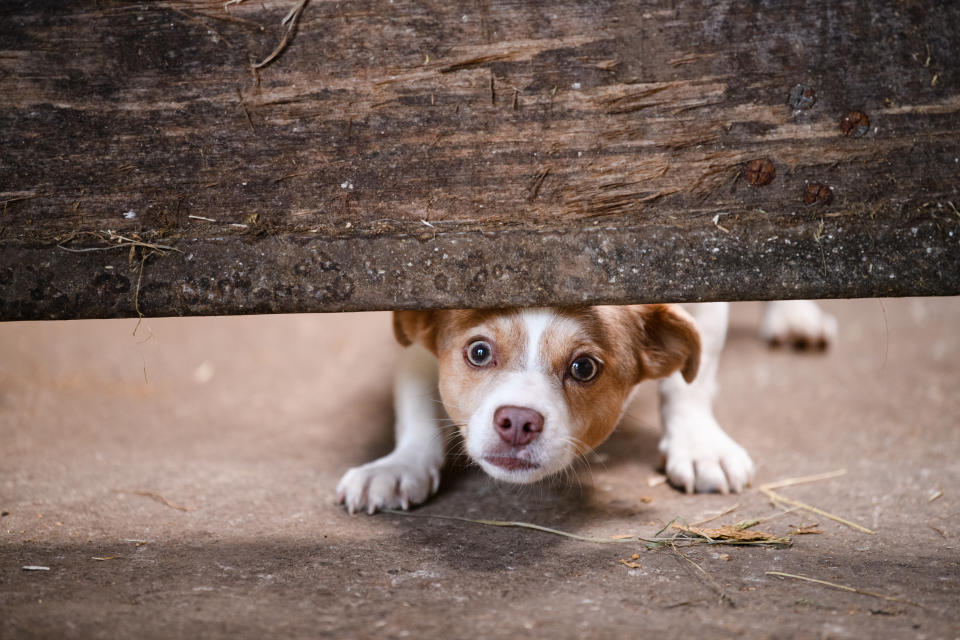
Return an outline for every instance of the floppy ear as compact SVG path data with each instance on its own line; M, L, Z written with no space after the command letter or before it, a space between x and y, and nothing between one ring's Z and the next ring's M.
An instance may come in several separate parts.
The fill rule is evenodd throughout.
M432 310L418 310L414 311L393 311L393 326L396 339L402 346L409 346L414 343L419 343L436 355L437 349L436 341L437 321L436 312Z
M693 318L679 306L666 304L653 304L639 307L641 378L658 378L668 376L678 369L689 384L695 377L699 368L701 349L700 336Z

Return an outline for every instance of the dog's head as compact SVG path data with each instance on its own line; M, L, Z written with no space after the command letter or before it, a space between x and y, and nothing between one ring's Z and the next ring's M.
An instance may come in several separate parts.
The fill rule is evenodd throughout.
M400 344L420 343L436 355L439 363L439 389L446 412L460 427L468 455L494 478L519 483L532 482L566 468L576 457L604 441L616 426L632 388L642 380L667 376L679 369L688 383L697 373L700 354L700 338L693 321L681 308L670 305L641 305L617 307L591 307L570 309L401 311L394 314L394 330Z

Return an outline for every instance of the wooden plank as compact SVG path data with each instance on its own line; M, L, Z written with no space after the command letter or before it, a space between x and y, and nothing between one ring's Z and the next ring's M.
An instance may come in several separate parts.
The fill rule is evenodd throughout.
M960 64L960 5L952 2L793 0L778 3L614 2L487 0L464 4L432 2L308 2L290 32L280 21L300 2L62 2L18 0L0 10L0 319L171 315L646 301L960 294ZM252 69L286 42L269 65Z

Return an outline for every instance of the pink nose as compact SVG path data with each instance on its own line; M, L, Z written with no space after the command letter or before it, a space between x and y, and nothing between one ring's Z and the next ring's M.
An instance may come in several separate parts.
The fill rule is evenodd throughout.
M544 423L544 417L538 412L528 408L512 406L501 406L495 412L493 418L495 429L502 440L506 443L516 447L521 447L530 443L543 431Z

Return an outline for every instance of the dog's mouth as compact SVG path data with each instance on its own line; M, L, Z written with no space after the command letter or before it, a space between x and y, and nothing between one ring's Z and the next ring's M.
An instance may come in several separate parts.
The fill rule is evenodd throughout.
M510 471L529 471L539 469L540 465L518 457L510 456L496 455L494 456L485 456L483 459L484 461L501 468Z

